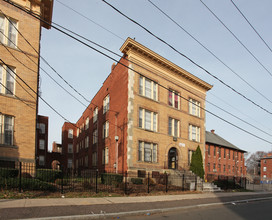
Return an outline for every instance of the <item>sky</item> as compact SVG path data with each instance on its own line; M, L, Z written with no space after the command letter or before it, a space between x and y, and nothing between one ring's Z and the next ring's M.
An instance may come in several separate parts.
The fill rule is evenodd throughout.
M233 0L235 7L231 0L202 0L136 0L106 0L112 5L162 39L203 68L208 71L208 73L183 56L179 54L121 15L101 0L54 0L52 21L90 40L121 55L120 48L126 39L130 37L179 66L213 86L211 90L207 92L206 115L206 130L214 129L215 133L242 149L251 153L258 151L270 151L272 147L272 95L271 91L272 75L272 31L271 27L272 15L271 11L272 1L268 0ZM56 72L89 101L93 98L110 72L114 61L52 28L48 30L43 28L41 42L41 56L54 68L55 72L42 60L40 65L47 73L40 71L41 82L40 80L41 95L50 105L69 121L75 123L81 116L89 103L63 82ZM39 100L39 114L49 116L49 149L51 149L53 140L61 144L61 128L65 120L58 115L41 100ZM47 76L48 74L80 100L82 104L72 97ZM106 53L118 61L119 57L107 52ZM104 52L105 51L88 42L87 43ZM251 133L258 137L253 136L243 131ZM254 28L247 23L246 18ZM245 18L239 13L238 8Z

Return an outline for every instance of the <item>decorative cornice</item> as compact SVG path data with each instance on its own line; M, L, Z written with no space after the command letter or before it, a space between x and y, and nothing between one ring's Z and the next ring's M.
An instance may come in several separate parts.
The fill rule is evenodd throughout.
M210 90L213 86L200 79L173 63L158 54L146 47L141 44L130 38L127 38L127 39L124 43L120 49L121 52L128 55L133 51L134 51L143 55L152 60L160 65L185 78L202 87L206 90Z

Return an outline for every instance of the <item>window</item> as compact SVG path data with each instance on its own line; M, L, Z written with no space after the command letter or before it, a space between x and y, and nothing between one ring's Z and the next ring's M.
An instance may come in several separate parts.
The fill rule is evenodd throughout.
M169 90L168 95L168 105L178 109L180 108L180 102L179 93L175 91L171 90Z
M108 164L109 159L108 148L104 148L102 151L102 164Z
M208 145L208 155L210 155L210 145Z
M216 164L214 162L213 167L213 172L216 172Z
M97 152L93 152L92 155L92 166L97 166Z
M224 158L226 158L226 149L224 147Z
M192 156L195 151L191 150L188 150L188 165L190 166L192 160Z
M141 161L155 163L157 162L157 144L151 143L140 141L139 140L138 156L138 160Z
M89 117L87 117L85 121L85 130L89 129Z
M45 134L45 124L41 123L38 123L38 127L40 135L41 134Z
M69 129L68 132L68 137L69 139L73 139L73 129Z
M44 166L45 164L45 160L44 156L40 155L39 158L39 164L40 166Z
M84 163L85 167L88 167L88 155L86 155L84 159Z
M68 153L73 153L73 144L68 144Z
M109 135L109 123L107 120L103 125L103 135L102 133L103 138L107 138Z
M193 125L189 125L189 140L196 141L196 142L200 142L200 127L195 126Z
M96 144L98 139L98 131L96 128L93 132L93 144Z
M14 95L15 85L15 76L14 71L15 73L15 68L13 67L7 66L0 64L0 93L10 95Z
M199 117L200 117L200 102L199 102L195 100L190 98L189 101L189 114Z
M221 158L221 147L218 147L218 150L219 158Z
M207 167L208 172L210 172L210 162L209 164L208 162Z
M94 124L97 120L98 114L98 107L96 107L93 112L93 122Z
M139 94L146 97L157 101L158 99L158 85L157 83L142 76L140 76L139 81Z
M216 146L214 146L214 157L216 157Z
M264 164L266 164L266 160L264 160Z
M77 128L77 137L79 137L80 130L81 129Z
M231 158L230 154L230 150L229 148L229 152L228 156L229 154L229 160Z
M71 169L73 164L73 163L72 159L68 159L67 165L68 166L66 167Z
M233 151L232 150L233 156L233 160L235 159L235 155L234 157L235 152Z
M225 174L226 169L226 165L223 165L223 171Z
M8 19L6 18L2 15L0 15L0 42L11 47L16 47L17 45L17 29L16 31L17 25L17 21L14 20L10 18Z
M218 171L220 174L221 170L221 164L218 164Z
M14 117L6 115L4 115L0 114L0 144L9 145L13 145L14 125Z
M109 111L110 96L108 95L104 98L103 103L103 114Z
M175 137L179 137L180 135L179 136L180 132L179 133L180 122L178 120L171 118L169 118L168 121L168 134Z
M40 150L44 150L45 148L45 140L44 139L40 139L39 142L39 148Z
M267 167L263 167L263 168L264 173L267 169Z
M80 152L79 151L79 144L77 144L76 147L76 153Z
M266 175L263 175L263 179L266 179Z
M152 112L145 109L140 108L139 111L139 127L148 130L157 132L157 113Z
M86 136L85 139L85 148L88 148L89 146L89 136Z

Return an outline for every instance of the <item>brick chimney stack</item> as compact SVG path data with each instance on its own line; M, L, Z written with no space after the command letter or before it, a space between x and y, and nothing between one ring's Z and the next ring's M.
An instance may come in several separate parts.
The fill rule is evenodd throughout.
M211 133L213 133L214 135L215 131L214 128L213 130L212 128Z

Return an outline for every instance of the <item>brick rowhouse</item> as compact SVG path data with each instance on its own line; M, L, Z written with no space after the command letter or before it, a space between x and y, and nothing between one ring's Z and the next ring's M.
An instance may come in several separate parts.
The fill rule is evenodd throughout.
M272 183L272 154L270 153L268 153L268 154L261 158L260 161L260 171L261 181L264 183Z

